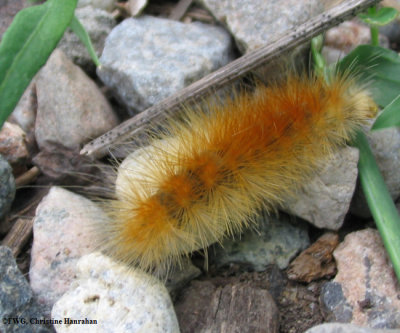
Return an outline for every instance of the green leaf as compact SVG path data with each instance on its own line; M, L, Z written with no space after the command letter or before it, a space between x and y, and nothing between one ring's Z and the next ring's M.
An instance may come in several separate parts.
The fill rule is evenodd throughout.
M359 149L360 153L358 168L359 170L360 180L364 193L377 227L379 231L395 272L400 282L400 218L396 208L390 195L383 179L364 133L358 132L357 136L354 142L355 146Z
M86 47L93 61L98 68L101 65L96 53L91 42L90 38L85 29L76 16L74 15L69 25L71 29L80 39Z
M343 72L355 72L360 82L365 85L371 90L372 96L376 103L383 108L390 104L399 94L400 90L400 56L395 52L378 46L366 45L361 45L354 50L341 60L337 65L337 69Z
M311 39L311 53L313 58L314 68L315 72L320 75L324 73L326 66L325 60L322 55L321 51L323 44L323 35L321 34Z
M386 128L394 126L400 126L400 95L398 95L395 99L382 110L382 112L376 120L373 125L371 129L374 130Z
M363 22L372 26L382 26L386 25L392 21L397 17L398 13L396 9L388 7L384 7L376 11L369 10L367 14L363 13L358 15L358 16Z
M0 46L0 128L15 107L24 91L38 70L42 67L61 38L72 18L78 0L49 0L44 4L27 8L19 12L8 29L4 34Z

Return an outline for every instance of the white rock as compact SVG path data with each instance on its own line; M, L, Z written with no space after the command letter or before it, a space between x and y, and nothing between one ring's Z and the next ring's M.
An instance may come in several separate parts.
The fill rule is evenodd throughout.
M179 332L178 322L168 293L164 286L156 279L142 272L137 271L117 263L99 253L95 253L82 257L78 263L79 277L76 288L66 293L54 306L52 312L52 318L66 320L63 318L97 320L97 324L90 325L55 325L56 331L60 333L67 332L88 332L127 333L131 332L172 333Z
M54 303L69 287L76 275L76 263L82 255L93 252L93 240L91 236L91 223L93 217L104 218L104 213L91 201L81 196L68 191L59 187L52 187L47 195L38 206L34 222L33 231L34 236L31 255L31 263L29 275L31 287L37 296L40 303L44 304L49 313Z

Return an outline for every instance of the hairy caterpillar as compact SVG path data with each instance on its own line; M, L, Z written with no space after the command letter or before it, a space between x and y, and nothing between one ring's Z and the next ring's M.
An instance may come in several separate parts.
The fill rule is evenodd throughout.
M103 205L110 217L109 221L100 221L99 234L102 249L111 256L130 265L135 265L146 271L169 268L173 264L180 263L181 257L220 240L225 237L241 231L251 223L251 218L259 208L265 208L272 211L300 186L311 177L322 161L334 151L345 144L366 121L375 115L376 107L367 90L358 84L351 75L335 72L326 80L320 76L288 75L283 83L275 83L266 87L259 84L253 92L240 91L222 104L210 103L207 112L199 112L194 108L184 110L183 121L169 120L166 133L161 139L153 139L150 145L128 156L118 168L114 199L108 201Z

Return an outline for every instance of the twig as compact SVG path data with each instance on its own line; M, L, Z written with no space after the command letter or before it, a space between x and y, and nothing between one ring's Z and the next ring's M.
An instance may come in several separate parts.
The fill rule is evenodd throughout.
M194 9L190 9L186 14L186 18L190 19L191 20L195 20L203 22L210 24L215 23L215 19L205 10L201 8L192 8Z
M187 10L190 6L192 4L193 0L180 0L178 4L174 7L169 16L169 19L174 20L180 20L185 14Z
M40 173L40 171L38 167L35 166L33 167L23 174L16 178L15 183L17 188L28 184L32 182Z
M17 257L31 236L32 234L33 222L33 218L19 218L15 223L2 242L2 245L7 246L12 250L14 257Z
M378 2L380 0L348 0L337 5L312 19L288 33L283 35L278 39L264 46L246 54L225 66L210 74L173 95L165 99L132 118L122 123L110 131L85 145L81 151L81 154L93 155L98 157L103 156L107 153L107 149L109 145L125 140L134 135L140 134L146 127L150 123L154 123L163 119L165 110L175 111L182 103L203 98L211 91L215 91L225 85L232 82L265 63L277 58L288 51L300 45L329 28L338 24L347 18L355 15L359 12Z

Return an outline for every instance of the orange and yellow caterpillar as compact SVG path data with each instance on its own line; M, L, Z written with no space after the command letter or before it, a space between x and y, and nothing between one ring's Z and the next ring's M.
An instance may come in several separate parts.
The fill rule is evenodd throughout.
M327 81L319 76L289 75L283 83L272 84L267 87L258 85L253 92L239 92L222 104L210 103L206 113L192 108L184 109L183 120L169 120L165 136L160 139L153 139L150 145L129 155L118 168L114 199L108 201L103 205L111 219L100 222L99 231L101 246L106 253L119 260L147 271L166 269L179 262L183 256L241 231L251 223L251 218L261 207L273 211L311 177L323 161L352 137L362 124L375 115L376 107L367 90L358 84L351 75L335 72Z

